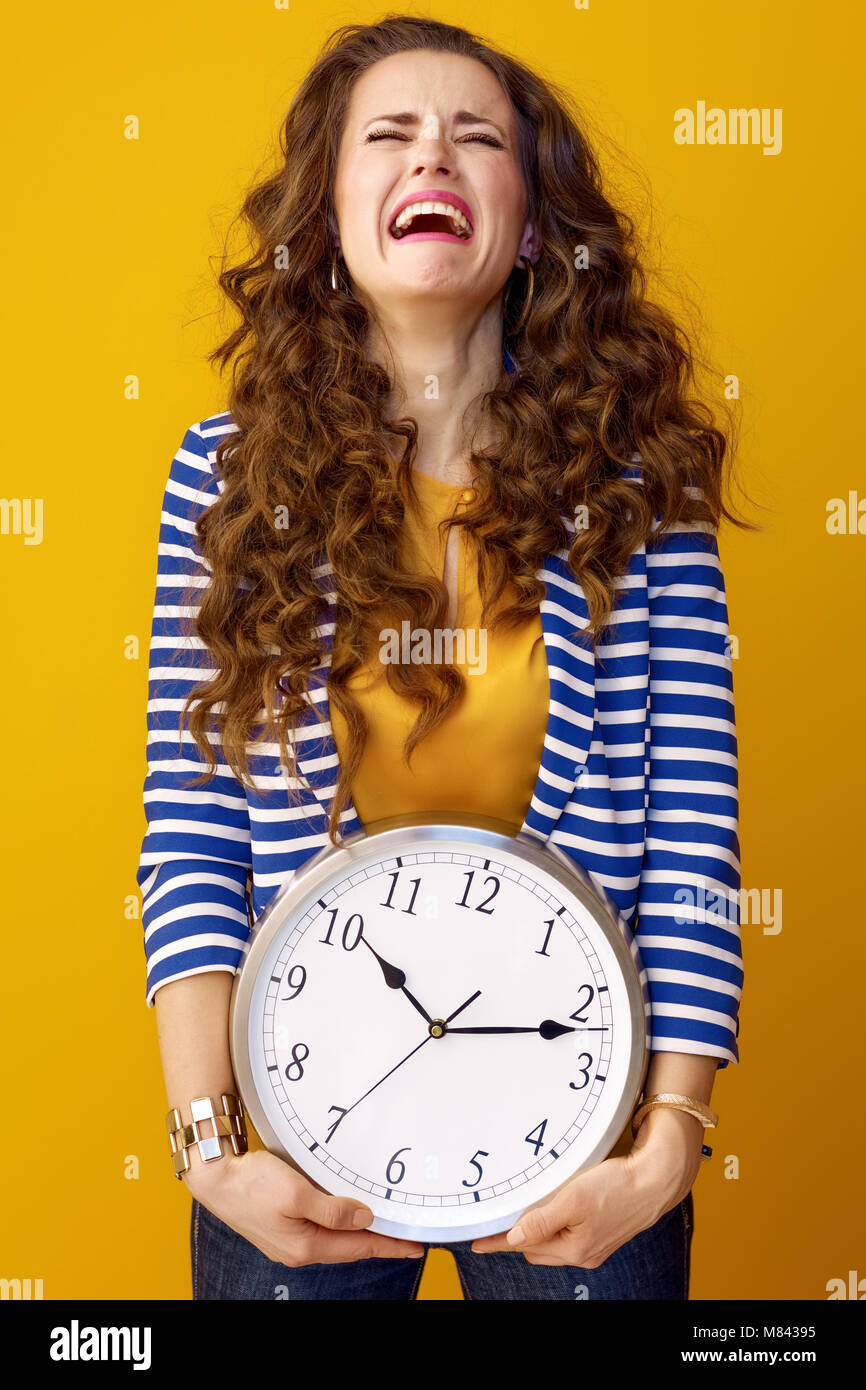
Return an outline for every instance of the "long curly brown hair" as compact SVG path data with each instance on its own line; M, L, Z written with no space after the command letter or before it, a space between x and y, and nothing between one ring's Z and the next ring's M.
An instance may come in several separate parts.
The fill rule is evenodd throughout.
M591 621L584 638L599 642L616 601L616 580L660 516L662 530L677 521L747 525L723 501L723 468L731 437L694 393L696 350L668 311L648 300L633 220L605 197L600 166L569 95L467 30L425 18L388 14L379 23L343 25L331 34L292 102L280 134L281 166L250 189L241 208L252 249L233 265L225 254L219 284L242 321L208 357L223 368L234 360L227 406L237 431L220 441L215 462L225 487L196 524L201 551L213 571L193 628L212 655L217 674L191 691L181 714L209 766L197 783L211 779L217 764L206 731L213 711L225 758L243 784L255 786L247 761L247 745L276 732L284 766L297 777L292 738L299 715L306 712L326 652L318 634L327 598L315 567L331 562L339 639L324 677L328 695L346 719L350 742L331 804L328 832L334 844L366 738L366 722L346 683L362 662L387 600L392 626L407 618L412 629L447 626L448 595L443 582L401 569L399 541L417 441L417 421L387 418L392 380L364 351L369 313L351 294L331 286L332 255L338 238L331 186L350 92L359 75L385 56L420 49L475 58L495 74L514 107L528 207L541 239L530 311L516 332L526 282L518 272L504 299L503 340L514 365L480 403L496 447L470 447L478 500L454 521L476 537L483 614L497 624L520 623L536 612L545 588L536 575L547 555L568 546L569 565L585 591ZM448 664L387 664L387 680L420 710L404 746L404 757L442 721L464 690L462 672ZM636 450L642 458L641 483L621 476ZM581 506L588 523L571 532L562 519ZM519 597L504 608L498 602L509 582ZM587 266L575 270L577 246L587 247ZM406 441L396 464L394 438Z

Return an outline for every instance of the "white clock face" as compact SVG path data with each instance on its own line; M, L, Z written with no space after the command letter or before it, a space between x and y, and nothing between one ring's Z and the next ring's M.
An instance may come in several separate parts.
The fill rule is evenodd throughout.
M507 1229L524 1209L550 1194L582 1167L607 1155L623 1127L640 1085L646 1033L637 972L613 925L585 891L581 899L556 874L510 850L504 836L493 850L457 839L431 841L409 837L391 854L374 834L359 855L273 917L255 965L245 1022L247 1088L237 1073L253 1124L325 1190L362 1199L374 1212L373 1230L425 1241L462 1240Z

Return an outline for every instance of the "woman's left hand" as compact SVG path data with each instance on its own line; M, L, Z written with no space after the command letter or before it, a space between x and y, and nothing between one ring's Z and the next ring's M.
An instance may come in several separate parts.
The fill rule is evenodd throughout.
M653 1224L688 1194L700 1169L703 1129L695 1118L681 1111L656 1109L645 1118L630 1152L625 1156L609 1158L577 1175L543 1203L527 1209L511 1230L475 1240L471 1247L474 1252L521 1251L530 1264L570 1265L591 1269L599 1267L616 1249Z

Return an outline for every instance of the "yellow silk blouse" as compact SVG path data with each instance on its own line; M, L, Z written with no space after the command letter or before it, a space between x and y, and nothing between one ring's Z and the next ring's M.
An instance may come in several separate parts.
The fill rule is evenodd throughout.
M466 694L438 727L415 747L410 770L403 759L403 743L417 716L419 706L390 689L378 643L349 681L349 688L368 720L369 735L350 795L363 824L391 815L442 812L484 813L521 827L536 783L549 711L549 677L540 612L510 630L486 631L486 642L482 641L476 553L472 539L462 528L458 529L458 610L452 626L465 632L465 651L456 654L454 662L466 678ZM443 576L448 532L438 530L438 523L474 501L474 489L445 483L415 469L413 478L420 498L416 508L407 500L402 542L404 561L416 572ZM348 746L348 726L332 701L331 720L336 747L342 762ZM397 640L411 644L414 635L393 623ZM502 607L516 596L510 584L499 600ZM447 648L438 659L448 660ZM334 634L338 650L341 634Z

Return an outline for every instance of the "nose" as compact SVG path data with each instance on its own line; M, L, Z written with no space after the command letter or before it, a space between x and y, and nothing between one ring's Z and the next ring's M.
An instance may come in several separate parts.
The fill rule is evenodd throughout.
M414 174L421 174L428 170L446 174L452 173L452 166L443 148L444 142L441 133L441 125L439 119L431 116L426 120L418 143L422 152L414 169Z
M417 163L412 172L412 177L418 176L428 171L437 174L444 174L450 176L452 171L450 164L441 162L437 163L433 158Z

